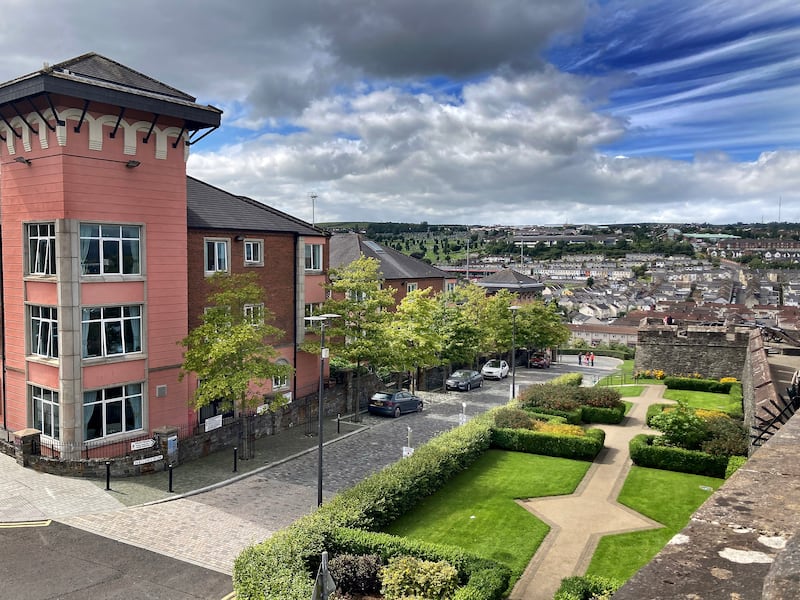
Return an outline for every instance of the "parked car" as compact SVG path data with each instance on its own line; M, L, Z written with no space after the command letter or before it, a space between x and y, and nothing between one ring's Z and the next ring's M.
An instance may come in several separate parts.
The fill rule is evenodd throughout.
M413 412L421 412L423 409L423 400L417 396L405 390L399 391L380 391L375 393L371 398L368 407L368 412L374 414L397 417L404 413Z
M549 358L545 355L540 353L536 353L531 356L529 362L529 367L534 368L550 368L550 362Z
M508 376L509 370L509 365L505 360L493 359L484 364L481 370L481 375L485 378L498 379L502 379Z
M450 375L446 381L446 390L452 390L470 391L473 388L481 388L483 381L483 377L480 372L472 370L457 370Z

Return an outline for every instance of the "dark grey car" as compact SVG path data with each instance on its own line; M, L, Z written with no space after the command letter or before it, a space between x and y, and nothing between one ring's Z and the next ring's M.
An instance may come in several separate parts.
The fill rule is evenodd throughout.
M483 383L483 377L480 372L472 370L457 370L450 375L446 381L446 389L451 390L468 391L473 388L480 388Z

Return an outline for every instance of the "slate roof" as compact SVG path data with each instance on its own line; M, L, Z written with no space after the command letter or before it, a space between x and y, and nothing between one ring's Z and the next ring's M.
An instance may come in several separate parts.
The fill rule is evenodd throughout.
M385 280L416 279L436 278L443 279L450 277L447 273L425 262L406 255L391 248L370 240L366 240L358 233L342 233L332 235L330 242L330 257L331 267L338 268L345 266L362 256L374 258L380 262L380 270Z
M330 235L303 221L255 200L242 196L235 195L192 177L187 177L187 224L190 229L211 229L262 232L295 233L300 235L313 236Z
M483 287L491 289L507 289L510 291L541 293L544 289L545 285L526 275L518 272L512 269L502 269L479 280L477 284Z
M0 84L0 110L13 103L51 94L61 94L70 97L144 111L157 115L176 117L185 119L187 129L192 131L209 127L219 127L222 111L214 107L197 104L195 98L188 94L96 53L89 53L52 65L45 64L42 69L7 82ZM9 116L16 114L13 110L6 109ZM43 108L47 103L40 102Z

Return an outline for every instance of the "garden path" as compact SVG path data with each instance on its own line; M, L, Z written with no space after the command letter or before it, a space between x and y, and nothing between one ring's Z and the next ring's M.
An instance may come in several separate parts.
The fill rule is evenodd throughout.
M665 402L662 396L664 386L649 384L634 401L634 406L620 425L600 425L606 433L604 448L597 457L581 483L572 495L520 500L520 504L550 526L551 530L509 596L509 600L552 600L563 578L585 573L600 538L605 535L662 527L662 525L620 504L616 500L631 466L628 445L632 438L648 429L645 423L647 410L651 404Z

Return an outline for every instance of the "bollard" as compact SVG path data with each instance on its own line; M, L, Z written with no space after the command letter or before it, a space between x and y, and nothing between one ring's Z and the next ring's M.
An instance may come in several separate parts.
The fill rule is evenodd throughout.
M234 447L233 450L233 472L236 473L237 469L238 447Z
M106 460L105 464L106 468L106 488L105 488L108 492L111 488L110 487L110 468L111 462Z
M337 413L337 434L341 433L340 432L340 426L341 414L339 413Z
M169 473L169 492L173 494L173 465L169 463L168 467Z

